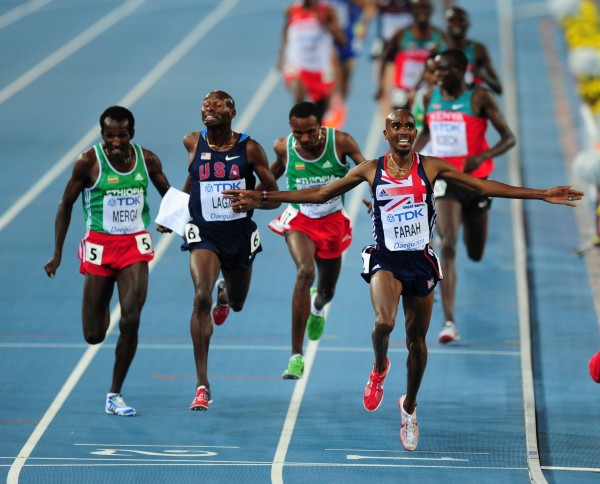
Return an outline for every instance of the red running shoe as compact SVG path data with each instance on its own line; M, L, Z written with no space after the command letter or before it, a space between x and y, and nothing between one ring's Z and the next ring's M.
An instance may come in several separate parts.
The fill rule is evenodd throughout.
M196 394L194 399L190 405L190 410L195 411L204 411L208 410L209 405L212 401L210 392L211 391L204 386L201 386L197 388Z
M212 316L214 324L218 325L222 325L225 321L230 311L230 308L228 304L221 304L219 295L224 291L225 285L224 279L220 279L217 283L217 300L215 304L212 309Z
M368 411L375 411L380 405L382 401L384 392L383 387L384 381L391 366L390 360L386 356L386 368L383 372L379 373L376 372L375 364L374 364L364 391L363 400L364 408Z

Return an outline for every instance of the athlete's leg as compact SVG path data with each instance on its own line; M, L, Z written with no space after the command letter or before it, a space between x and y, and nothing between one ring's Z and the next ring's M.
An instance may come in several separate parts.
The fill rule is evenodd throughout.
M317 270L318 274L317 293L314 304L316 309L320 310L329 302L333 299L342 264L342 256L332 259L326 259L316 258Z
M135 355L137 347L141 312L146 299L148 283L148 263L144 261L133 264L124 268L118 272L116 279L121 309L121 316L119 326L120 332L115 351L115 359L112 384L110 393L121 393L121 388L126 377L128 370Z
M462 208L459 202L455 200L447 198L436 199L437 223L437 228L440 238L440 257L442 270L444 278L440 285L442 300L442 304L445 321L454 321L455 300L457 277L455 264L457 239L462 219Z
M190 324L190 331L193 345L197 379L197 386L203 385L208 388L210 387L207 375L207 364L210 340L213 330L213 326L211 318L211 310L213 301L212 293L221 268L220 260L214 252L204 249L191 250L190 257L190 271L194 287L193 309Z
M110 322L110 301L113 293L115 281L113 277L105 277L87 273L84 279L82 309L82 323L83 335L86 342L90 344L98 344L104 341Z
M316 249L314 242L305 234L299 231L294 230L285 232L285 237L288 248L296 266L296 278L292 298L292 355L299 354L303 354L303 344L307 321L310 311L310 290L315 278L315 267L314 256Z
M401 282L394 277L392 273L384 270L380 270L371 277L370 284L370 293L373 307L375 314L375 323L372 332L372 341L375 357L375 370L380 373L386 370L386 361L389 342L389 336L394 329L400 297L403 287Z
M487 208L480 208L476 206L463 212L463 237L469 258L475 261L480 261L483 256L487 239L489 211Z
M222 292L219 303L227 303L234 312L238 312L242 310L249 291L252 273L252 265L250 267L244 270L234 270L222 268L221 270L225 281L225 290Z
M414 412L417 400L417 395L427 363L427 358L428 354L426 342L426 336L429 328L432 312L434 292L433 291L425 297L407 296L403 296L403 305L405 316L406 338L406 344L408 352L407 363L407 386L406 397L404 401L404 410L410 414Z

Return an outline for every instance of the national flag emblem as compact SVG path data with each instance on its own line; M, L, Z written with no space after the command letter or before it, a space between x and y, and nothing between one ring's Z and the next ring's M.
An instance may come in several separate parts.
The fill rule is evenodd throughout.
M298 170L304 170L305 168L305 167L304 163L296 163L295 165L295 169Z
M117 183L119 182L118 176L109 176L108 179L108 183L112 184Z
M211 158L211 153L209 152L202 152L201 155L201 160L210 160Z

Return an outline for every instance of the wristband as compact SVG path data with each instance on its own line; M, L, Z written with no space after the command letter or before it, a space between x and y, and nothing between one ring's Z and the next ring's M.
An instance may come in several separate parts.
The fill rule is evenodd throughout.
M260 203L268 201L268 192L265 190L263 190L261 194L261 196Z

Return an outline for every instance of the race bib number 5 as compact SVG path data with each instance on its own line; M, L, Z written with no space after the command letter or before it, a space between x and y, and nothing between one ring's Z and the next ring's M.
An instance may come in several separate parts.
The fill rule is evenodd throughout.
M135 237L137 244L138 249L141 254L150 254L153 252L152 241L150 234L144 233L136 236Z
M85 244L85 260L90 263L97 265L102 265L102 261L103 251L104 247L102 245L96 244L86 241Z

